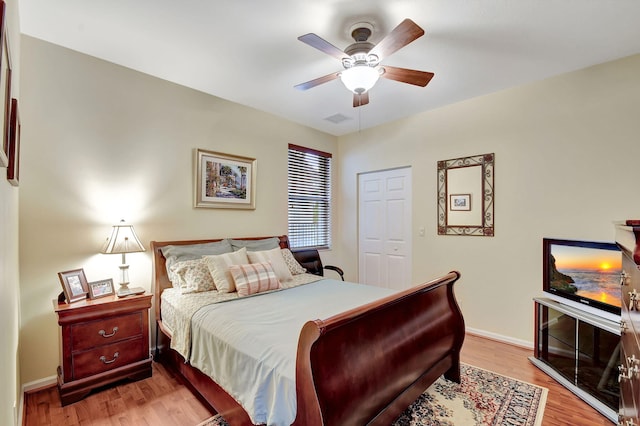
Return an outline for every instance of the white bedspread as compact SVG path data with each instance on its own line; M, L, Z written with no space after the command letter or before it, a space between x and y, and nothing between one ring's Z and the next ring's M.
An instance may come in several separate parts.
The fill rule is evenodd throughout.
M211 377L242 405L249 415L254 424L264 424L276 426L289 426L296 417L295 368L298 337L302 327L309 320L322 319L392 294L392 290L328 279L324 279L313 283L253 297L235 299L202 307L193 315L191 336L192 340L190 363Z
M188 361L190 357L191 339L191 320L195 312L204 306L215 303L238 298L237 292L227 293L221 293L217 291L211 291L181 294L180 290L176 288L167 288L162 293L161 314L163 325L172 333L171 347L183 356ZM322 279L322 277L312 274L306 273L295 275L291 281L281 282L282 289L286 289L306 284ZM262 296L259 294L251 297Z

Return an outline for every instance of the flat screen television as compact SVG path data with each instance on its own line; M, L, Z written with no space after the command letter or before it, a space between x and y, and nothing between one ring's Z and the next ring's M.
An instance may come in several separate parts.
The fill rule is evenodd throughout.
M620 277L622 270L622 253L619 247L614 243L543 238L543 291L560 303L565 303L603 317L619 321L621 310L621 296Z

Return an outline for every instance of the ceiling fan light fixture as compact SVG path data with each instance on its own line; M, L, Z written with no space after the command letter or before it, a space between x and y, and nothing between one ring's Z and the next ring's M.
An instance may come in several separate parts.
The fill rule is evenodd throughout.
M359 94L365 93L373 87L377 81L380 75L378 70L367 65L356 65L343 71L340 75L341 80L347 89L354 93Z

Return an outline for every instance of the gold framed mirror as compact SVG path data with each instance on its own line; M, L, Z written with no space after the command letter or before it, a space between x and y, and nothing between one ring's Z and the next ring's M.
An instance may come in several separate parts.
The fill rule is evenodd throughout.
M440 161L438 163L438 235L494 236L494 177L495 155L491 153Z

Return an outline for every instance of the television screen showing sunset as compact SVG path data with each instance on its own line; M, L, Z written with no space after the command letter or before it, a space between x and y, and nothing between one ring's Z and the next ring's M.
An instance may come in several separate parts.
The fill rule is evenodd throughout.
M586 249L581 247L565 246L556 245L552 247L552 255L554 256L558 270L606 271L621 271L621 265L622 261L620 253L616 251L597 249Z
M622 257L620 251L585 247L558 245L551 245L551 254L555 260L555 267L561 278L552 282L552 286L561 290L575 292L576 295L620 307L621 294L619 282L622 269Z

